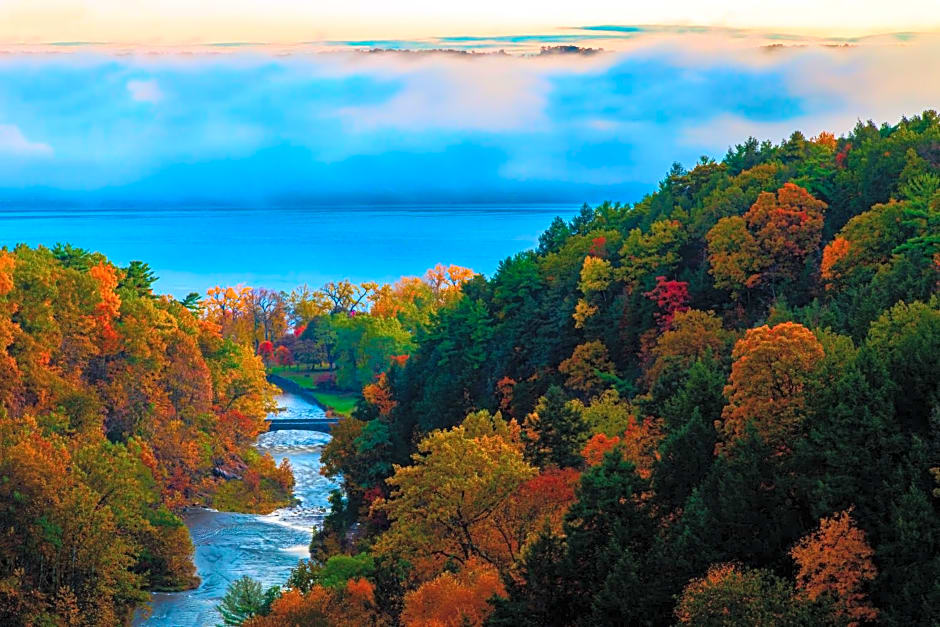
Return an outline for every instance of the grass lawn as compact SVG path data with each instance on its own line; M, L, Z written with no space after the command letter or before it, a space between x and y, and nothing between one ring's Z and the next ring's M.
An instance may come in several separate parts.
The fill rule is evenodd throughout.
M326 372L322 370L308 371L293 370L288 367L273 366L268 371L295 382L302 387L310 391L315 398L323 405L333 409L334 413L345 415L350 415L359 397L358 393L350 391L323 391L316 388L314 382L318 373Z
M288 375L307 376L305 375L312 374L314 375L322 373L330 372L329 368L323 367L310 368L294 366L286 366L270 365L265 368L270 373L280 375L289 378Z
M360 394L340 391L334 392L312 391L313 394L322 405L333 409L334 413L345 415L350 415L355 406Z

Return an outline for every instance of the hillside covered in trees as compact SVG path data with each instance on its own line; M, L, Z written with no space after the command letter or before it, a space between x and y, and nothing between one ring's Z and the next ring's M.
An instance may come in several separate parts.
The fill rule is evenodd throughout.
M717 162L704 158L689 171L676 164L655 191L636 204L587 206L572 221L555 220L536 249L505 260L493 277L474 276L426 319L405 321L409 296L400 291L398 305L372 314L414 329L407 359L399 355L367 388L353 416L340 421L324 454L325 470L345 486L304 561L281 590L259 606L242 605L246 625L509 625L928 624L940 617L940 298L940 118L930 110L894 125L859 124L846 136L794 134L780 145L749 139Z

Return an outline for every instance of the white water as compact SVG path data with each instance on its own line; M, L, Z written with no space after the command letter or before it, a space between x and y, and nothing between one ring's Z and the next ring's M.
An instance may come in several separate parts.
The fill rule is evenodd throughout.
M140 618L134 622L140 625L167 627L212 626L222 622L215 608L230 583L247 574L267 586L283 584L291 570L301 558L307 558L313 527L321 524L328 507L328 495L337 485L319 474L321 448L331 436L319 432L290 430L265 433L258 437L257 448L270 454L278 461L285 457L290 461L295 479L294 496L299 500L297 504L263 516L196 509L185 512L183 518L192 536L195 547L195 563L202 582L198 589L176 593L153 593L150 618ZM278 397L279 418L323 418L323 410L294 395L284 394Z

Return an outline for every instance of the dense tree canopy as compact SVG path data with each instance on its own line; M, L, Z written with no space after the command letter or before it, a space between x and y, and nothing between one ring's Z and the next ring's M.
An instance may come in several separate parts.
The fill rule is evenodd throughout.
M504 260L493 277L465 281L460 293L418 324L408 360L387 371L334 441L326 473L343 477L346 494L314 544L342 551L368 550L391 565L372 581L388 592L378 606L387 621L417 614L417 601L446 588L471 599L476 562L490 563L501 573L505 594L491 600L492 613L439 615L438 620L501 625L691 624L839 624L877 620L886 624L921 624L940 613L938 492L940 311L937 221L940 214L940 118L931 110L890 127L861 123L846 136L794 134L779 145L751 139L732 148L721 162L704 159L689 170L675 165L655 192L635 204L586 206L572 221L555 220L534 250ZM507 512L529 484L562 471L570 476L553 491L564 506L546 516L546 525L502 552L482 550L487 538L502 537L493 512ZM465 417L484 416L519 430L518 441L468 440ZM426 557L439 551L455 557L429 568ZM433 502L450 525L433 530L441 518L426 511ZM401 283L388 293L406 294L413 288Z

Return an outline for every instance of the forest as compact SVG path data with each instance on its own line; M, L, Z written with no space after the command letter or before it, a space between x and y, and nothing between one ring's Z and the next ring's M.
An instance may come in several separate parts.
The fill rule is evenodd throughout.
M323 454L323 473L342 481L322 528L315 531L309 555L280 587L265 590L254 580L236 580L220 607L225 624L253 627L307 625L439 626L490 625L917 625L934 623L940 610L940 115L927 111L893 124L860 123L847 134L792 135L780 144L748 138L717 161L704 157L689 170L676 163L654 191L636 203L585 205L577 218L552 222L533 250L505 259L491 278L457 266L440 266L390 285L341 281L287 293L243 287L217 288L179 300L153 294L153 274L144 263L119 268L100 255L66 246L2 250L0 262L0 624L104 625L125 623L151 591L194 586L191 542L178 513L186 505L265 513L291 500L291 470L251 447L274 403L265 369L305 377L314 389L355 391L357 406L341 415Z
M573 221L555 220L535 249L504 260L493 277L461 276L459 294L420 318L422 300L400 286L368 315L397 321L411 333L406 349L368 384L352 416L340 419L324 454L324 472L343 481L328 518L292 577L268 596L233 587L226 600L232 624L266 625L787 625L932 624L940 612L940 117L930 110L894 124L860 123L845 136L793 134L779 145L750 138L717 162L704 157L688 171L676 163L655 191L633 205L587 205ZM306 338L316 341L316 319L305 326Z

